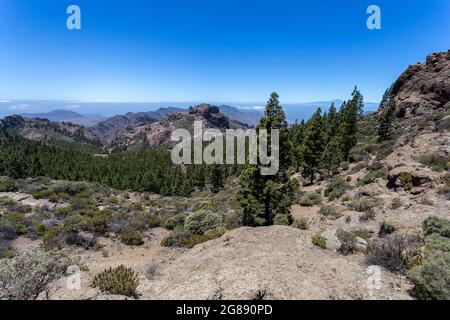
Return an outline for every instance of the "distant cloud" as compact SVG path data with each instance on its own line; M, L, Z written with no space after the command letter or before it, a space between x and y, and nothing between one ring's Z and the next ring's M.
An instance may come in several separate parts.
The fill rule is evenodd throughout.
M8 107L8 109L13 110L27 110L33 107L31 106L33 105L25 104L20 104L16 105L13 105Z
M11 103L11 101L9 100L0 100L0 103Z

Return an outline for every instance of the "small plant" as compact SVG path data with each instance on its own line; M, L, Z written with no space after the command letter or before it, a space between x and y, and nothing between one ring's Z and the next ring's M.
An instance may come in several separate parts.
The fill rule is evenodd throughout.
M216 228L222 225L222 217L218 214L207 211L200 211L191 214L186 218L184 226L186 230L196 234L202 234L208 230Z
M423 205L430 206L434 206L434 201L426 197L425 197L421 199L419 203Z
M69 266L79 264L79 261L70 256L67 251L61 251L54 250L44 253L27 251L11 259L4 259L0 264L0 300L36 300L40 294L47 291L50 283L55 280L63 276Z
M336 233L337 237L341 244L340 248L338 250L341 254L346 255L354 253L355 249L355 235L351 232L340 229L338 229Z
M395 232L396 230L395 226L386 222L387 221L382 221L384 222L380 223L380 227L379 234L380 236L384 236L389 235Z
M375 215L375 210L372 208L365 212L360 216L360 221L364 221L375 220L376 214Z
M450 238L450 220L443 219L435 216L431 216L424 221L422 225L422 228L425 236L428 236L433 234L437 234L444 237Z
M450 265L450 234L449 232L450 220L446 220L435 217L430 217L423 222L423 231L425 235L425 247L421 261L410 270L409 275L414 285L413 293L418 299L429 300L450 300L450 270L448 266Z
M120 238L121 242L127 245L132 246L139 246L143 244L144 243L142 234L140 232L133 230L129 228L124 228L120 234Z
M136 291L139 284L138 278L136 273L130 268L121 265L115 268L110 268L96 275L91 286L99 288L103 292L114 295L120 295L132 297L136 297L137 293Z
M433 153L435 154L424 155L416 157L415 160L424 165L430 167L435 171L442 171L447 170L447 166L450 160L450 157L446 156L443 156L437 153Z
M275 215L273 222L274 225L289 225L289 219L288 215L284 214L279 214Z
M327 243L326 238L319 234L317 234L313 236L311 240L314 245L319 247L323 249L327 249L326 248Z
M370 242L367 251L367 255L369 263L382 266L392 272L402 272L406 270L412 258L417 255L420 249L418 243L415 239L409 239L405 236L399 235L394 235Z
M391 205L391 209L396 210L403 206L403 203L401 199L399 198L394 198L392 201Z
M176 215L168 218L164 223L164 228L168 229L169 230L173 230L178 227L180 226L184 226L185 219L186 215L184 213L180 213Z
M300 218L302 219L295 220L292 226L295 228L302 230L308 230L309 228L309 223L307 218Z
M322 202L321 196L319 193L315 192L307 192L300 196L299 203L302 206L307 206L307 207L311 206L318 205Z
M345 194L346 190L348 190L349 186L348 182L341 177L336 177L332 179L331 179L330 183L327 186L324 192L325 197L327 197L331 201L338 199Z
M335 207L329 206L322 206L319 211L319 215L320 214L327 217L327 218L331 220L336 220L343 216L342 215Z
M351 207L356 211L361 212L365 212L370 210L379 205L379 200L375 198L371 197L363 196L361 197L352 201Z

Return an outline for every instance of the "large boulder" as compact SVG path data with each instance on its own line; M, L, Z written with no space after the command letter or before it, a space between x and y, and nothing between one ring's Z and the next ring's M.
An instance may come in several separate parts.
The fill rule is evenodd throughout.
M186 252L160 271L162 275L144 285L147 289L143 294L143 298L152 299L318 299L363 299L368 298L366 266L356 257L346 257L336 252L315 247L311 242L311 233L284 226L273 226L269 227L235 229L218 239L201 244ZM382 270L383 287L375 293L379 299L408 299L404 281ZM396 288L405 288L397 291Z

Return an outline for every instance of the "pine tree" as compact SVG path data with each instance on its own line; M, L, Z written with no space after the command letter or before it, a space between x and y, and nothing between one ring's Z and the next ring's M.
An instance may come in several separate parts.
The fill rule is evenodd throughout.
M325 137L326 145L322 157L322 167L325 172L332 175L336 173L338 169L342 159L342 155L340 147L339 132L339 114L336 109L333 102L330 107L329 111L324 117L325 126L326 138Z
M354 90L352 93L352 99L356 105L358 117L361 118L363 117L364 113L364 100L363 96L356 86L355 86Z
M387 140L392 134L392 123L394 119L394 108L390 100L391 88L387 89L383 96L383 98L380 104L380 109L379 111L381 114L378 121L378 141L383 142Z
M288 169L291 163L292 153L292 146L289 137L288 127L283 110L278 101L278 95L273 93L266 106L265 113L256 129L259 130L263 128L267 130L269 135L271 129L280 129L280 170L273 176L262 175L258 165L248 165L242 172L240 176L240 189L238 193L238 199L243 211L243 219L245 226L272 225L276 215L287 215L288 221L292 221L290 214L290 208L292 204L293 195L297 187L295 183L289 179Z
M295 172L299 172L302 161L301 150L303 141L304 131L306 126L304 120L302 120L299 124L297 120L291 127L290 132L290 139L292 144L293 156L293 164Z
M358 96L354 96L353 99L347 102L344 102L340 111L339 139L341 153L344 160L348 160L350 151L356 144L357 140L356 138L358 117Z
M303 176L310 178L311 185L314 181L314 176L319 170L321 166L322 153L323 153L325 145L325 131L323 119L321 113L320 107L313 115L306 125L304 133L303 142L301 149L303 170Z

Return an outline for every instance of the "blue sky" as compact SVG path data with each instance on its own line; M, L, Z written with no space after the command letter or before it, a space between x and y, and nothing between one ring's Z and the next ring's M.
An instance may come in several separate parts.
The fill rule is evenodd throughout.
M266 101L272 91L277 91L284 103L338 99L346 99L355 84L359 86L368 101L378 101L384 91L408 65L424 60L427 54L437 51L447 51L450 47L450 1L446 0L344 0L338 1L266 0L141 0L115 1L93 0L0 0L0 99L41 99L99 101L196 101L255 102ZM366 29L366 8L371 4L380 5L382 12L382 29L377 32ZM80 5L82 15L82 31L69 31L66 27L66 8L71 4Z

